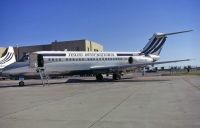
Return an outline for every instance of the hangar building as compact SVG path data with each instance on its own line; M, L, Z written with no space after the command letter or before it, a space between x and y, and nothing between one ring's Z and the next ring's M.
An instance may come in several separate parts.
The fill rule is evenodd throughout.
M1 57L5 54L6 48L0 47L0 57Z
M103 46L96 42L85 39L81 40L77 40L65 41L57 41L53 42L50 44L39 45L27 46L15 47L14 49L17 61L25 59L24 57L28 54L29 54L36 51L65 51L63 50L72 51L90 51L99 52L103 51Z

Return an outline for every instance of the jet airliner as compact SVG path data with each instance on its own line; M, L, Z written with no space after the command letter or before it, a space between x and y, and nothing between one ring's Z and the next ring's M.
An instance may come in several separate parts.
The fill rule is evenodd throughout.
M192 30L188 30L184 31L169 33L154 33L153 35L143 49L137 52L93 52L71 51L39 51L31 53L29 57L29 61L25 62L16 62L8 66L3 70L3 74L13 76L22 76L35 75L39 74L41 78L44 86L44 79L46 76L57 75L77 75L91 74L95 75L97 80L99 81L103 80L103 74L112 74L114 80L120 79L123 72L125 70L128 68L136 69L137 68L143 68L150 65L179 62L184 61L189 61L189 59L179 60L165 61L157 62L160 58L160 53L166 40L167 36L177 34L193 31ZM24 81L20 81L20 85L24 85Z

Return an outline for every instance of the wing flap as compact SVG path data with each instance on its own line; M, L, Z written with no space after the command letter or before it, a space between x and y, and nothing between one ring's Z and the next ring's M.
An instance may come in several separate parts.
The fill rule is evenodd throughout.
M145 67L149 65L156 65L160 64L173 63L185 61L190 61L190 59L182 59L184 60L179 60L165 61L156 62L144 63L130 64L118 66L96 66L89 68L92 70L97 70L99 71L104 70L108 70L110 72L118 70L120 70L128 68L138 68Z

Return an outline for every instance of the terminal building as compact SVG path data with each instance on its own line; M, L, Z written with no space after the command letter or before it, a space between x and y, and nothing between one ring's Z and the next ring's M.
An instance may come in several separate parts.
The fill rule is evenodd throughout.
M38 51L65 51L63 50L70 51L87 51L98 52L102 52L103 50L103 46L96 42L90 40L84 39L83 40L79 40L63 41L55 41L50 44L38 45L27 46L15 47L14 48L15 53L17 61L21 60L27 55L33 52Z
M0 47L0 58L4 56L6 49L7 48Z

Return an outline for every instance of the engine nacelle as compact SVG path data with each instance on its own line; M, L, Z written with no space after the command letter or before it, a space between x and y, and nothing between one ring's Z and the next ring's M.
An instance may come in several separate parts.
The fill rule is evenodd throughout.
M132 56L134 57L129 57L128 61L131 65L131 62L134 63L132 62L137 63L148 63L153 62L153 58L145 56Z
M160 59L160 56L151 54L148 56L152 58L154 62Z

